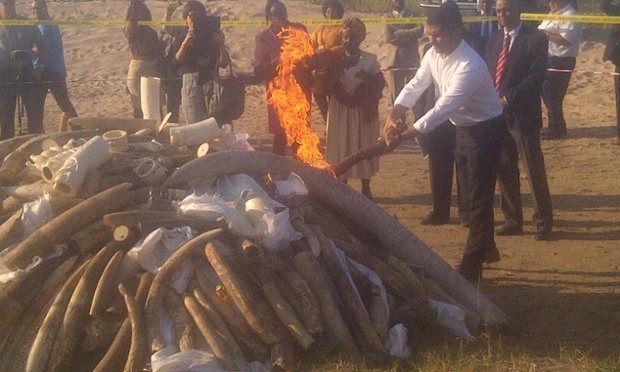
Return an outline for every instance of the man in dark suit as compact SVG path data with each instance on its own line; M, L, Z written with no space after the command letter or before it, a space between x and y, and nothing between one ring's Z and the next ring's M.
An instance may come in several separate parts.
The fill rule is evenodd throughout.
M620 73L620 25L615 25L612 29L608 39L606 45L603 57L603 61L611 61L615 66L615 72ZM614 81L616 104L617 138L620 140L620 76L616 75L614 77ZM603 0L601 4L601 10L606 14L610 16L620 16L620 6L616 3L612 4L612 0Z
M472 44L469 40L468 42L473 49L477 51L480 55L484 55L486 44L491 34L498 29L498 25L497 21L485 20L483 21L470 23L468 30L473 40ZM479 3L479 8L475 16L487 17L496 16L494 7L495 5L495 0L481 0Z
M510 136L507 136L501 158L501 164L498 176L501 194L501 208L506 220L503 226L497 229L496 235L517 235L522 233L523 221L518 164L519 157L527 173L534 204L533 225L536 240L547 240L551 232L553 220L551 200L547 180L543 155L540 144L540 130L542 126L542 113L540 95L545 78L548 42L547 37L541 32L521 22L520 16L522 7L518 0L497 0L496 10L501 30L491 35L486 47L486 61L500 97L509 126Z

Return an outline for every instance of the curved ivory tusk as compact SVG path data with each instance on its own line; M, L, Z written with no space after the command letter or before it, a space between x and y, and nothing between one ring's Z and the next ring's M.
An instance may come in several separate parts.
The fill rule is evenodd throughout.
M311 167L292 159L263 152L227 151L229 152L216 153L192 160L174 172L161 188L190 188L212 182L220 175L244 173L251 174L281 173L286 174L292 171L300 176L306 184L312 197L320 202L330 206L347 218L356 223L370 233L374 233L385 246L389 247L394 255L404 261L424 268L426 275L439 285L443 290L468 309L477 314L491 326L509 321L507 315L490 301L415 235L377 205L367 199L361 194L331 176L328 172Z

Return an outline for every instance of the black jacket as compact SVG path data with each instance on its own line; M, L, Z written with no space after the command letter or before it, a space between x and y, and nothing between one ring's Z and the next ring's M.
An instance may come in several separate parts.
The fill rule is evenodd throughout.
M499 88L499 96L505 98L508 103L508 107L505 111L510 119L509 124L511 128L523 131L533 130L542 128L542 112L540 96L546 73L547 62L548 40L545 34L523 23L509 53L507 62ZM486 46L485 59L492 77L495 77L496 69L503 42L504 34L503 30L499 30L491 35Z

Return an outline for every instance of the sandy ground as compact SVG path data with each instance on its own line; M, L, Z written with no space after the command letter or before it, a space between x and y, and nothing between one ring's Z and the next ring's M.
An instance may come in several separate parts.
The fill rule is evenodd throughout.
M496 238L503 260L487 268L480 289L512 318L514 331L501 336L500 346L512 351L520 350L530 355L553 358L562 350L591 350L595 356L617 355L620 342L620 276L620 173L617 163L620 159L620 144L615 138L615 118L612 77L579 73L573 76L565 104L569 133L567 139L543 143L556 221L551 241L534 241L530 224L532 210L526 178L522 178L526 223L524 236ZM131 107L125 89L125 79L130 55L120 27L62 26L71 98L81 116L131 117ZM378 204L392 214L449 262L454 263L460 258L467 231L458 224L454 207L452 223L441 227L421 226L418 221L429 211L430 203L427 163L413 144L408 144L381 159L381 171L373 180L373 191ZM96 0L83 2L56 1L49 4L51 16L57 19L124 19L127 1ZM266 113L263 86L248 86L245 115L235 123L236 131L249 133L253 144L260 150L269 150L270 138L266 131ZM226 27L227 43L237 72L251 72L254 37L259 27ZM601 61L606 31L599 28L586 31L576 69L592 71L612 71L613 66ZM208 8L226 19L264 19L264 1L230 0L208 3ZM320 7L288 1L290 19L321 19ZM370 25L363 48L382 57L381 25ZM46 105L46 126L50 132L57 128L59 111L50 95ZM155 20L161 19L167 3L160 1L146 0ZM323 137L325 128L315 108L312 128ZM30 15L25 0L18 0L18 13ZM496 224L501 224L503 220L500 210L496 208ZM388 107L383 103L381 109L382 119L388 113ZM360 189L359 183L352 182L352 187Z

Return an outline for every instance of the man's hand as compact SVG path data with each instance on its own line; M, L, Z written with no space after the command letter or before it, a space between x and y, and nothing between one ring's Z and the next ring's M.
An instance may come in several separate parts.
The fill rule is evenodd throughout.
M386 121L384 126L382 135L380 139L385 142L389 151L393 151L400 143L402 139L401 132L403 131L402 124L398 121L393 120L391 117L388 117Z

